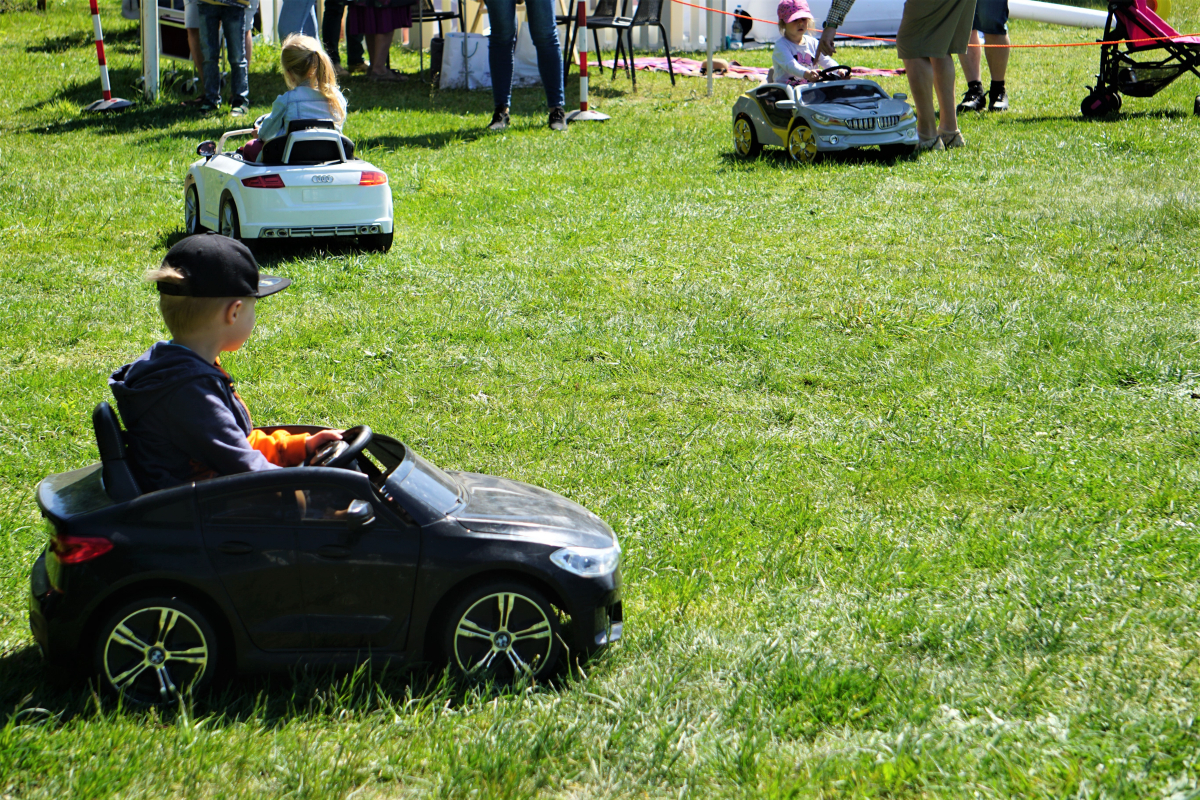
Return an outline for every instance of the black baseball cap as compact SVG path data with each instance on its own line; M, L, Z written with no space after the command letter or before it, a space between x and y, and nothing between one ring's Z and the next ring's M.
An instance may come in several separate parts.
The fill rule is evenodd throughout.
M197 297L264 297L282 290L291 285L291 279L261 274L253 254L242 242L212 232L185 238L170 249L164 259L164 264L175 268L185 275L183 282L157 281L160 294Z

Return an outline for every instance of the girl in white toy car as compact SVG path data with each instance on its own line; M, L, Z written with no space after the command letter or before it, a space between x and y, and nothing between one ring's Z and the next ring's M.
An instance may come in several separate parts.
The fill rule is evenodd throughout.
M257 161L265 143L278 136L286 135L289 121L301 119L331 119L340 132L346 117L346 100L339 89L333 64L316 38L292 33L285 39L281 52L281 66L289 91L277 97L269 114L259 120L256 125L257 137L237 150L246 161Z

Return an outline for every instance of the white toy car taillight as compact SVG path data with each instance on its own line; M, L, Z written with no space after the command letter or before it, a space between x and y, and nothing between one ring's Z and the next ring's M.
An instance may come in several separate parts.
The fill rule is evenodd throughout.
M284 188L284 182L279 174L272 173L268 174L246 178L241 181L243 186L250 188Z
M383 172L375 171L363 171L359 183L360 186L366 186L383 185L387 184L387 176Z

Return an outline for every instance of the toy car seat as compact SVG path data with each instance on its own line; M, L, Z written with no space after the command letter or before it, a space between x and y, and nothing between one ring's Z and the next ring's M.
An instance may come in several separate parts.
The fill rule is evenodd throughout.
M339 132L331 119L307 119L289 121L286 134L273 138L263 146L259 159L260 164L314 165L335 161L346 161L354 158L354 143Z
M114 411L107 402L101 402L94 408L92 420L102 464L101 480L104 489L114 502L123 502L140 496L142 492L134 475L127 457L127 445L124 434Z

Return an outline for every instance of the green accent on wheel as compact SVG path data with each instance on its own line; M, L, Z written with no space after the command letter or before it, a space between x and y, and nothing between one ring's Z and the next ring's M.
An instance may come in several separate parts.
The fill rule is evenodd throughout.
M457 622L453 641L454 657L457 665L466 674L494 672L501 676L532 677L549 658L553 645L553 627L549 618L538 603L516 592L498 592L484 596L470 606Z
M735 120L733 128L735 149L740 157L751 158L757 155L760 149L752 121L747 117L742 115Z
M811 128L805 123L799 122L792 128L788 138L788 152L791 159L797 163L810 164L815 160L817 153L817 146L816 139Z
M144 702L172 702L204 676L209 664L209 644L200 625L188 615L177 609L157 605L136 610L122 618L108 633L103 655L104 674L112 689Z

